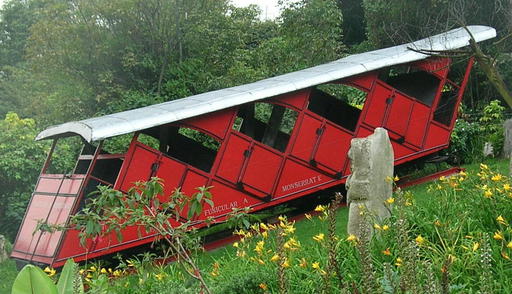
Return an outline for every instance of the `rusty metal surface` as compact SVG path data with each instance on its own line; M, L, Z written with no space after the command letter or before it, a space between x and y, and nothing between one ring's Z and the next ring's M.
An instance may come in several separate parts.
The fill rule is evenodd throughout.
M136 109L84 120L65 123L60 125L50 127L38 134L35 140L39 140L79 135L89 142L96 141L119 135L126 134L160 125L165 124L247 103L333 81L390 66L424 59L429 56L409 49L442 51L456 49L467 46L470 38L468 34L462 27L434 36L414 42L397 46L349 56L329 63L243 85L200 94L172 101ZM497 35L495 29L485 26L467 26L471 33L477 42L493 38Z

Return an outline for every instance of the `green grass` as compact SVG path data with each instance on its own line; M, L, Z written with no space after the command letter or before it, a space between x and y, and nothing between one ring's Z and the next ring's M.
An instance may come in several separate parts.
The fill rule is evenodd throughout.
M0 294L6 294L11 293L11 288L17 274L16 266L14 261L10 259L9 259L1 263L0 264Z

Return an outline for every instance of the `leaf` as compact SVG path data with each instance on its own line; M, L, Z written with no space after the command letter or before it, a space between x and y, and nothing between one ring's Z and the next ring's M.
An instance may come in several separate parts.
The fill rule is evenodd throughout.
M62 270L59 280L57 284L57 289L59 294L73 294L75 277L76 273L76 265L72 259L68 259L65 264Z
M52 280L38 267L29 264L24 267L17 276L15 280L13 285L11 294L30 294L34 293L43 294L58 294L57 289Z
M207 198L205 198L204 200L208 205L209 203L210 207L213 207L214 206L214 202L211 200Z

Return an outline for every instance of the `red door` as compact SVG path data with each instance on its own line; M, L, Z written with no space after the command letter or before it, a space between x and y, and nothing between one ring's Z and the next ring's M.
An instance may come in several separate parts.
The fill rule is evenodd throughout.
M318 118L305 113L301 126L299 135L298 135L292 150L293 155L334 176L340 176L345 164L350 146L350 141L353 135L335 124L322 118Z
M387 116L384 126L387 130L393 132L399 138L404 139L406 134L414 102L414 100L403 95L395 91L390 99L388 105Z
M271 195L276 181L283 158L280 152L263 144L254 141L236 133L232 132L227 140L227 146L222 156L221 162L216 175L236 185L241 189L255 196L263 198Z

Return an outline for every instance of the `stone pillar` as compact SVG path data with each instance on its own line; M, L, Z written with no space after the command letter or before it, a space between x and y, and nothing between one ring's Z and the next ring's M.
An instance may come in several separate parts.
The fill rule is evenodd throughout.
M386 179L393 176L394 158L393 149L386 130L382 128L376 128L373 134L365 138L354 138L351 142L351 147L348 154L351 161L351 174L348 178L346 183L347 191L347 199L349 207L348 233L360 237L360 227L365 218L360 214L360 208L363 208L379 221L390 216L390 211L384 201L392 196L392 182Z
M504 157L509 158L509 175L512 175L512 155L511 157L512 149L512 119L508 119L504 122L503 126L504 132L504 138L503 155Z
M512 119L508 119L504 122L503 126L504 132L504 139L503 154L505 157L509 157L512 152Z
M6 240L4 236L2 235L0 235L0 263L7 259L8 257L8 255L6 249Z

